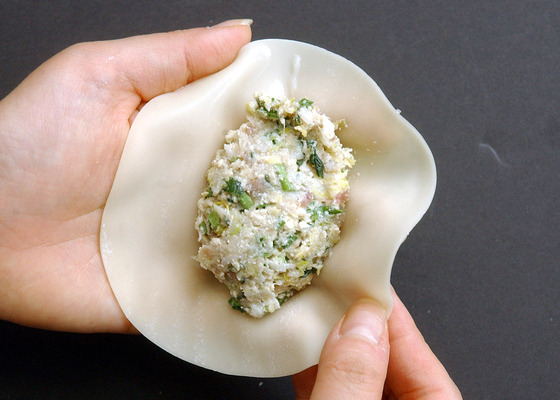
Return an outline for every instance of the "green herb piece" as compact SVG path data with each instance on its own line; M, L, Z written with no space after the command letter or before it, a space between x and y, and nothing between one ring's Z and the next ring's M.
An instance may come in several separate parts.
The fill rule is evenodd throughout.
M239 196L244 192L242 188L241 183L232 177L230 177L228 181L225 181L226 183L223 189L226 192L236 196Z
M281 133L280 129L276 128L278 129L274 129L266 133L266 137L267 135L271 140L272 144L275 145L277 144Z
M218 213L213 209L212 209L208 216L208 221L210 225L210 227L214 232L218 232L219 229L221 224L221 219Z
M292 296L292 291L286 291L281 293L276 297L276 298L279 304L280 305L281 305Z
M277 110L272 109L267 111L267 117L270 119L275 120L279 119L278 112Z
M287 174L286 166L283 164L274 164L275 169L278 177L280 181L281 185L283 191L289 191L287 192L295 191L295 187L293 185L289 180Z
M211 188L209 186L206 191L205 198L213 197L213 192Z
M237 297L239 298L233 297L231 297L228 301L229 304L232 308L233 309L241 312L244 313L246 312L244 308L242 306L240 300L244 297Z
M323 173L324 169L324 165L322 161L318 155L317 154L317 142L313 140L307 140L307 143L310 151L309 162L314 168L318 176L322 178L324 177Z
M302 98L299 102L300 106L303 107L311 107L313 103L314 102L306 98Z
M278 239L274 240L274 244L275 246L280 248L281 249L285 249L292 245L299 237L298 235L294 234L292 234L287 237L285 241L280 242Z
M223 190L237 197L238 201L244 209L248 209L253 206L254 203L250 196L242 189L241 183L232 177L230 177L228 181L225 181L226 183Z
M332 206L325 205L321 205L316 208L314 203L306 209L310 214L310 218L312 222L316 222L320 217L327 215L333 216L344 212L345 211Z
M315 274L317 273L317 269L314 267L310 268L312 269L308 269L304 271L300 278L302 278L306 277L311 274Z
M238 234L241 231L242 225L238 223L237 223L233 225L232 226L230 230L229 234L233 236L234 235Z
M283 248L287 248L288 247L292 244L298 239L298 235L294 235L296 234L289 236L287 241Z
M304 271L310 263L310 262L304 259L296 262L296 268L301 271Z
M324 214L332 215L336 215L344 212L344 210L338 209L338 208L326 205L323 205L319 207L320 212Z
M319 214L317 208L312 208L307 210L310 214L310 218L312 222L316 222L319 217Z
M239 197L238 198L239 202L242 206L244 209L248 209L252 207L254 203L250 196L245 192Z
M204 220L199 224L199 228L201 229L203 235L207 235L208 234L208 230L207 225Z
M293 126L297 126L301 124L301 119L298 113L296 112L292 118L292 120Z
M265 105L261 100L257 98L256 100L258 107L256 111L260 112L264 117L273 120L279 120L278 111L274 109L267 109Z

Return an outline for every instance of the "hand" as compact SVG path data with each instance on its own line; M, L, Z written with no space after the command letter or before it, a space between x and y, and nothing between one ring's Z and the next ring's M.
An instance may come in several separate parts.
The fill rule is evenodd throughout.
M105 275L99 250L99 234L102 212L112 184L131 122L142 105L157 95L174 90L194 80L222 69L232 62L243 45L251 40L250 21L229 21L218 26L142 36L112 41L78 44L63 51L39 67L0 103L0 318L29 326L69 331L94 332L123 332L134 331L117 304Z
M394 292L395 303L391 316L387 322L385 313L378 303L370 299L363 299L354 304L332 330L324 346L318 366L312 367L292 377L297 400L315 399L374 400L372 399L459 400L462 396L442 365L427 345L407 310Z

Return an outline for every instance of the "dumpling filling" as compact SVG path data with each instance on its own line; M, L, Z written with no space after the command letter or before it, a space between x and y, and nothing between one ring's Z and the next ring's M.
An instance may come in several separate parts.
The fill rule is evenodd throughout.
M280 308L281 304L311 283L313 277L320 274L325 259L339 240L349 188L347 176L355 161L349 148L343 147L335 132L344 127L344 121L333 122L307 99L279 99L257 94L247 105L247 121L238 129L227 132L223 149L218 150L207 173L207 186L198 202L198 216L195 224L198 232L200 245L197 259L202 267L212 272L218 280L227 286L231 295L229 303L232 308L259 318Z

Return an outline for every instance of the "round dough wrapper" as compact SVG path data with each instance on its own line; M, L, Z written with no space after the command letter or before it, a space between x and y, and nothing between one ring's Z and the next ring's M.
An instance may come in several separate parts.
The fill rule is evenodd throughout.
M391 311L390 272L398 248L429 207L435 191L436 173L432 154L421 136L389 102L374 81L355 64L329 51L301 42L272 39L253 42L243 47L235 61L225 69L170 93L159 96L146 104L136 118L130 131L102 220L100 243L104 265L113 291L125 315L140 332L163 349L188 362L223 373L259 377L275 377L293 374L317 363L324 341L332 327L354 300L364 296L374 297ZM285 303L279 311L257 320L234 310L228 305L229 291L194 260L199 246L194 224L197 213L196 203L205 186L205 174L217 150L223 146L225 132L240 126L245 120L245 105L257 91L276 97L308 98L333 120L344 118L349 126L338 135L344 145L352 148L356 163L350 174L350 195L340 242L335 246L321 273L310 286Z

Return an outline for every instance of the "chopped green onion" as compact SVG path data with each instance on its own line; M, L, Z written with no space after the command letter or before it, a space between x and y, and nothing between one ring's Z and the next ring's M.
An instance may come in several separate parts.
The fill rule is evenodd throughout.
M279 119L278 112L277 110L271 109L272 110L267 110L267 117L270 119L274 120Z
M245 192L244 191L242 195L238 197L239 203L244 207L242 208L248 209L252 207L254 203L250 196Z
M278 120L279 118L278 111L274 109L267 109L265 105L261 100L257 98L256 100L257 102L258 108L255 110L259 112L265 117L272 120Z
M344 211L333 206L323 205L316 207L315 206L316 203L312 203L307 209L310 214L310 218L312 222L316 222L319 218L327 215L332 216L345 212Z
M292 244L298 239L298 235L291 235L289 236L284 248L286 248L290 246Z
M294 234L292 234L287 237L285 241L281 242L278 239L274 240L274 245L282 249L285 249L292 245L299 237L298 235Z
M281 184L282 190L290 192L291 191L295 191L295 188L289 180L287 174L286 166L283 164L274 164L275 169Z
M216 211L217 210L212 209L208 216L208 221L212 230L216 233L221 224L221 219L219 215Z
M208 233L208 229L206 224L205 221L202 221L199 225L199 226L201 230L203 235L207 235Z
M276 145L278 142L278 140L282 132L281 131L279 128L276 128L266 133L266 136L270 138L272 143L272 144Z
M241 230L242 226L240 223L234 223L236 224L232 225L229 231L229 234L233 236L233 235L237 235Z
M238 202L240 203L243 208L248 209L252 207L254 203L250 196L242 189L241 183L232 177L230 177L228 181L224 181L226 182L223 190L237 197Z
M323 214L336 215L344 212L344 210L339 209L335 207L324 205L323 205L319 207L320 210Z

